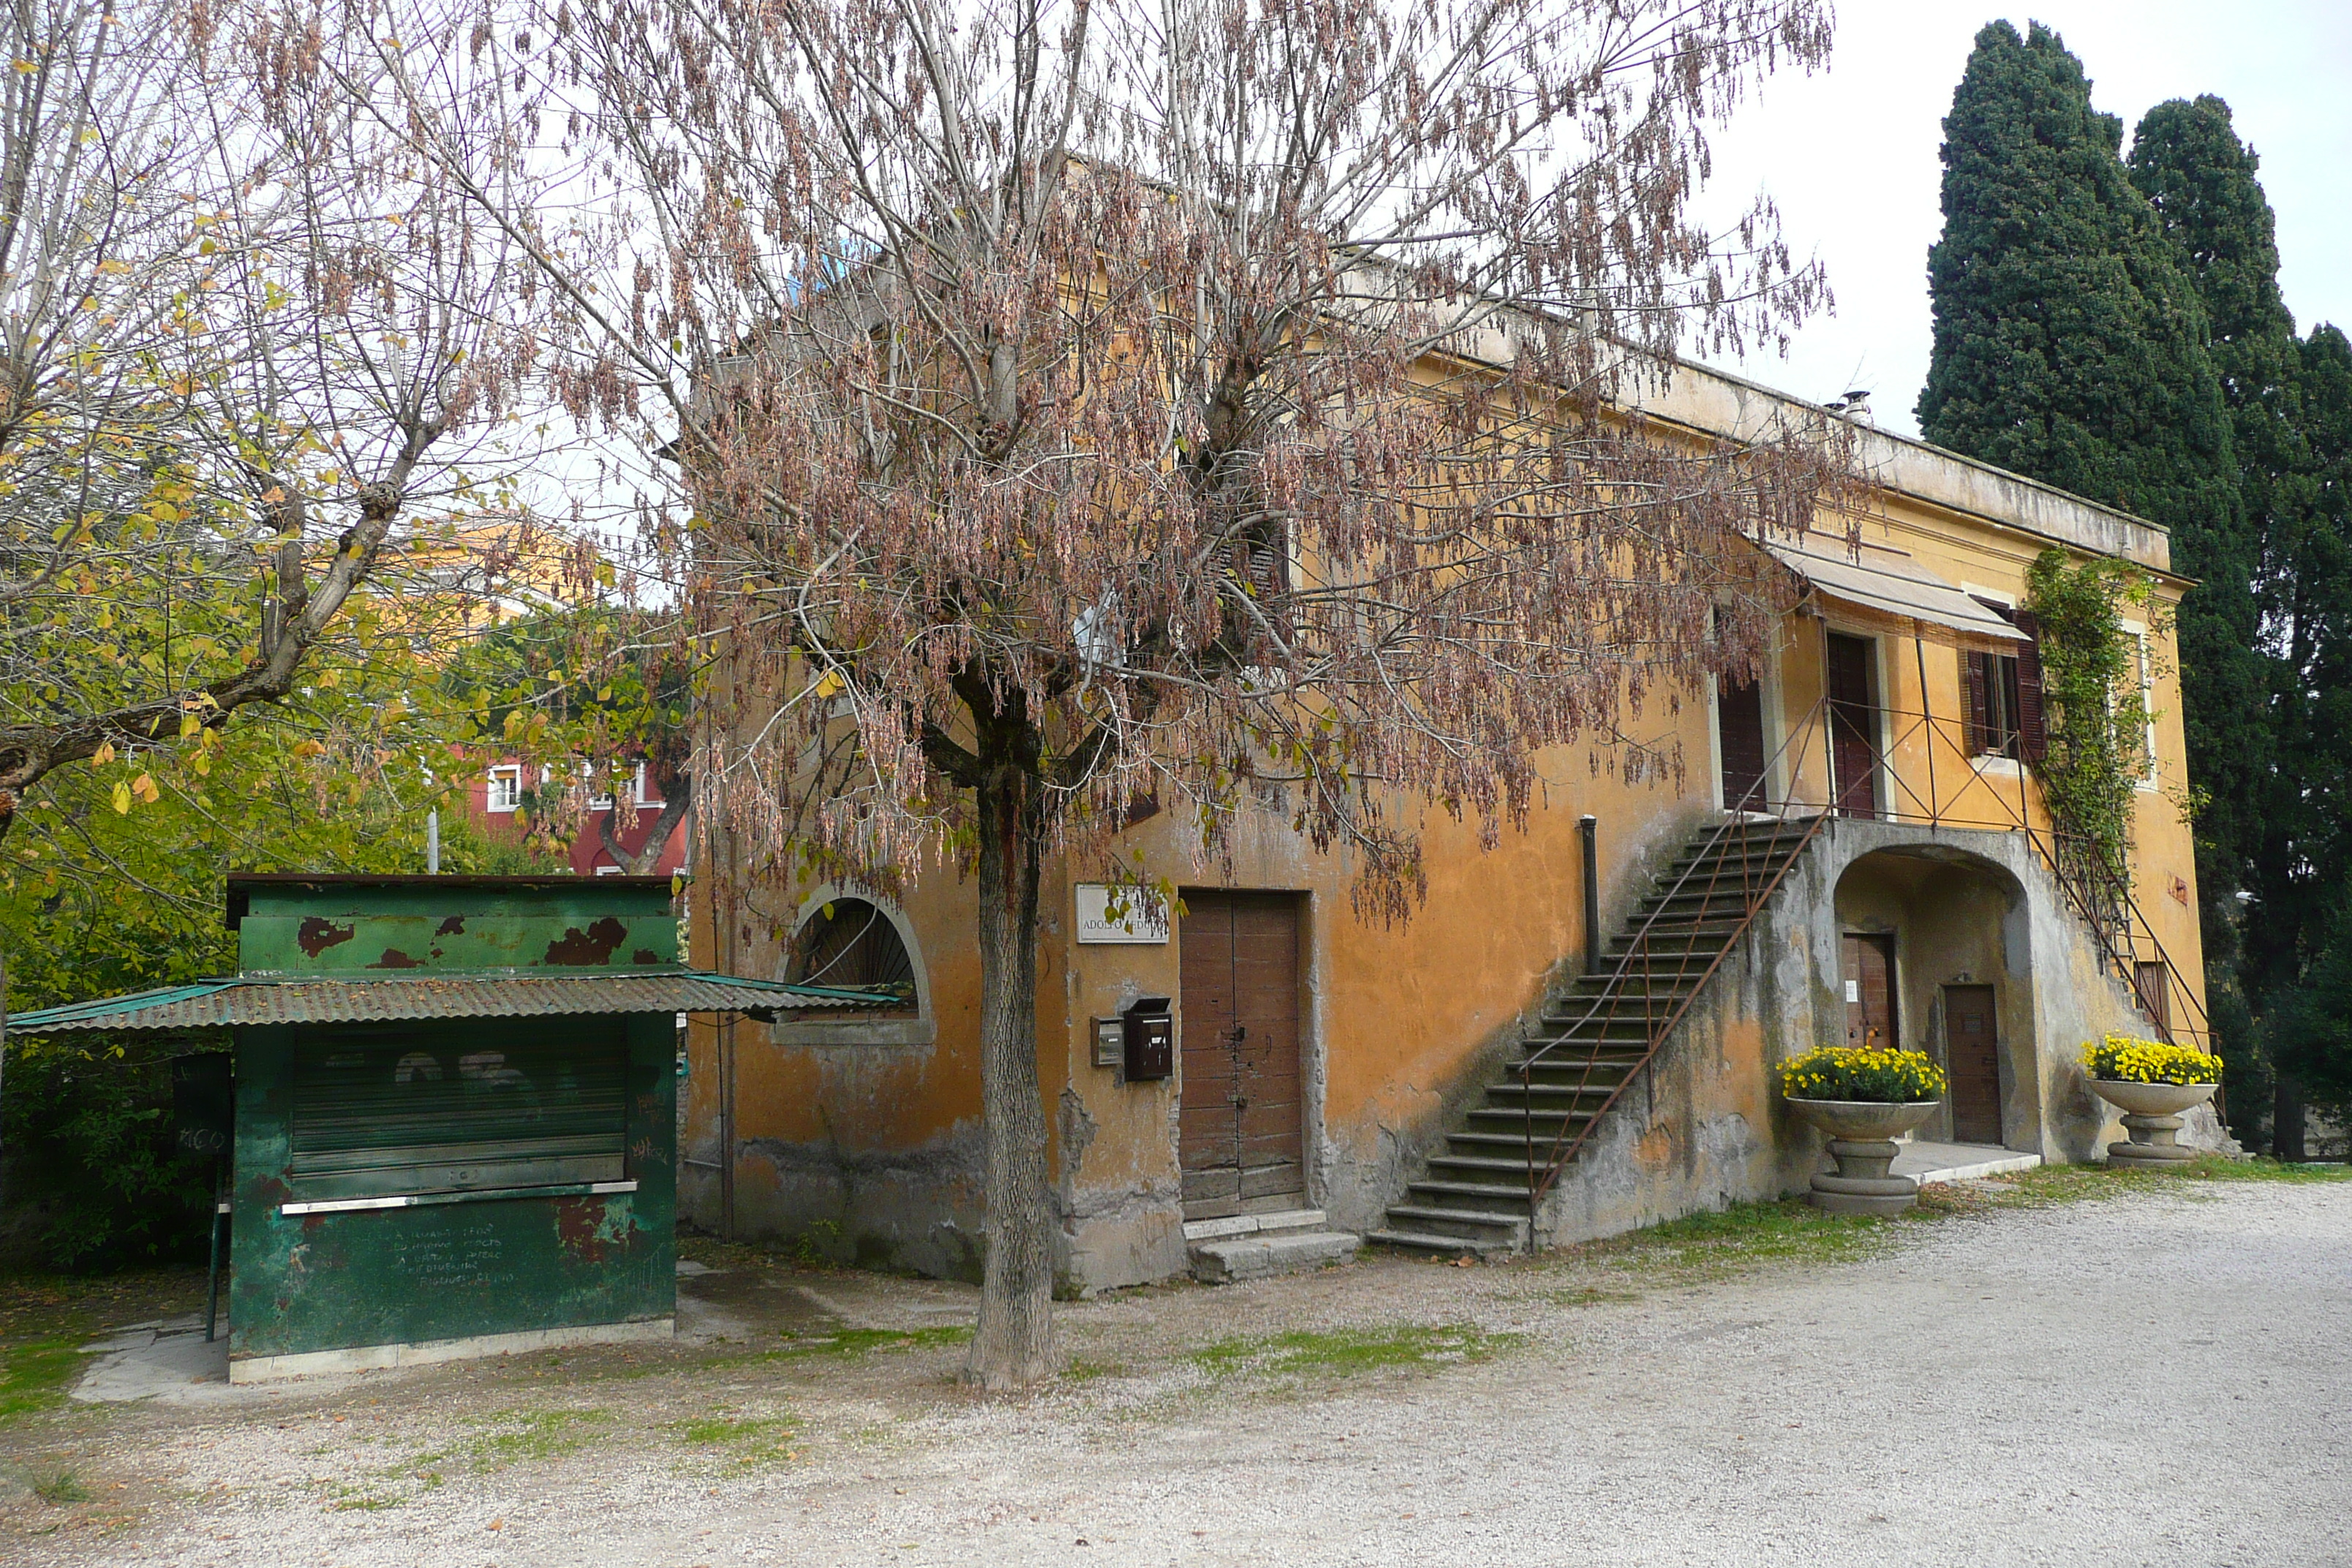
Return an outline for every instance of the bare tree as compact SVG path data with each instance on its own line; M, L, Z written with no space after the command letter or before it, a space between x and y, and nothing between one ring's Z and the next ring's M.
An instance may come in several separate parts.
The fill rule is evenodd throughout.
M58 766L130 753L222 726L238 707L287 698L326 643L343 636L394 524L446 516L499 494L530 444L512 405L539 353L530 300L541 274L516 264L511 242L369 108L404 96L397 41L367 27L341 33L316 15L149 0L11 0L3 20L12 68L0 77L0 835L28 788ZM173 618L181 604L206 605L205 625Z
M1488 842L1528 814L1544 750L1582 741L1633 769L1673 763L1621 742L1630 710L1754 668L1779 593L1746 539L1806 524L1843 468L1834 437L1789 430L1738 446L1654 428L1626 412L1633 383L1666 371L1681 348L1774 339L1823 300L1820 279L1782 247L1766 205L1718 234L1691 217L1712 123L1778 64L1815 65L1829 45L1825 0L581 0L478 29L468 45L520 74L557 43L532 104L561 146L603 163L627 210L564 256L537 214L506 209L499 221L547 267L579 338L562 382L572 410L674 445L692 512L684 599L731 715L698 761L707 795L789 875L823 871L885 884L942 846L966 855L978 878L988 1253L971 1375L990 1388L1024 1384L1050 1368L1051 1208L1034 1022L1038 879L1049 847L1100 856L1138 795L1196 813L1212 856L1242 814L1266 811L1353 860L1361 914L1402 919L1421 893L1418 826L1429 809L1477 817Z

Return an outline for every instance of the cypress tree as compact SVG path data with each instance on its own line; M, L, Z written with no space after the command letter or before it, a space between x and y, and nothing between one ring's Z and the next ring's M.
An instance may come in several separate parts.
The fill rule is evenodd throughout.
M2278 287L2274 220L2258 179L2259 157L2237 138L2224 100L2210 96L2157 105L2138 125L2129 161L2130 175L2155 209L2210 318L2210 350L2231 416L2241 495L2256 563L2251 590L2259 633L2253 646L2262 700L2240 721L2241 753L2261 770L2254 793L2225 817L2237 828L2244 885L2256 896L2243 916L2237 973L2246 1003L2290 1081L2273 1130L2281 1147L2295 1144L2293 1079L2318 1086L2352 1084L2352 1060L2332 1063L2315 1025L2330 1012L2305 993L2336 986L2352 968L2352 903L2341 899L2352 797L2352 561L2347 561L2345 481L2352 477L2352 355L2341 332L2325 327L2300 343ZM2231 1104L2250 1113L2256 1102L2242 1094Z
M2287 1083L2340 1107L2352 1102L2352 340L2324 324L2295 347L2292 404L2300 463L2280 484L2265 551L2266 649L2273 670L2272 710L2277 757L2263 800L2263 837L2252 866L2255 899L2246 920L2247 991L2260 1014L2266 1053ZM2282 1123L2276 1145L2288 1149L2300 1141ZM2278 1098L2283 1110L2296 1098L2291 1091Z
M2202 581L2180 608L2179 631L2190 777L2200 795L2199 868L2208 937L2226 939L2256 761L2245 753L2244 717L2257 709L2251 552L2239 501L2230 416L2207 344L2207 316L2155 209L2134 185L2120 157L2122 121L2092 108L2088 78L2056 33L2036 23L2023 37L2005 20L1982 28L1944 125L1943 235L1928 256L1934 334L1928 378L1916 408L1926 439L2146 518L2170 531L2174 569Z

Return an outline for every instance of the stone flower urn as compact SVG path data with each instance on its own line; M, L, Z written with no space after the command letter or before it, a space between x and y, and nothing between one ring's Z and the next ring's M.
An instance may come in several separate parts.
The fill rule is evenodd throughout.
M2177 1168L2194 1158L2197 1151L2179 1143L2176 1137L2184 1123L2180 1113L2211 1100L2219 1086L2215 1083L2180 1084L2092 1079L2089 1085L2098 1096L2120 1110L2128 1138L2108 1145L2108 1163L2115 1167L2159 1170Z
M1923 1123L1943 1103L1940 1100L1904 1102L1811 1100L1790 1097L1784 1100L1791 1111L1829 1136L1828 1149L1837 1163L1836 1173L1818 1173L1811 1180L1811 1202L1826 1212L1891 1216L1901 1214L1916 1203L1919 1185L1913 1178L1890 1174L1889 1168L1899 1149L1894 1139Z

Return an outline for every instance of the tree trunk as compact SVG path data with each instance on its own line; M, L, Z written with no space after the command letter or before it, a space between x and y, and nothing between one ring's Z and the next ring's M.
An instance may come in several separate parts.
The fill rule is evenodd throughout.
M2273 1151L2274 1158L2284 1163L2302 1163L2306 1159L2304 1099L2299 1085L2283 1074L2274 1079Z
M1041 782L1026 769L1000 762L988 764L976 790L979 835L977 931L982 973L981 1069L986 1156L985 1268L979 1321L965 1376L988 1390L1020 1389L1052 1373L1053 1215L1046 1163L1047 1131L1037 1065L1035 994L1038 885L1045 822Z

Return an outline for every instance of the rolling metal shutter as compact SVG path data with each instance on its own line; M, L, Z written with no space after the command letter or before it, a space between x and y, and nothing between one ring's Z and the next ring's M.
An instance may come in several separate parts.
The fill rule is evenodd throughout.
M619 1025L600 1023L532 1030L489 1031L405 1028L359 1031L308 1044L295 1065L290 1169L299 1197L318 1199L525 1187L624 1179L626 1040Z

